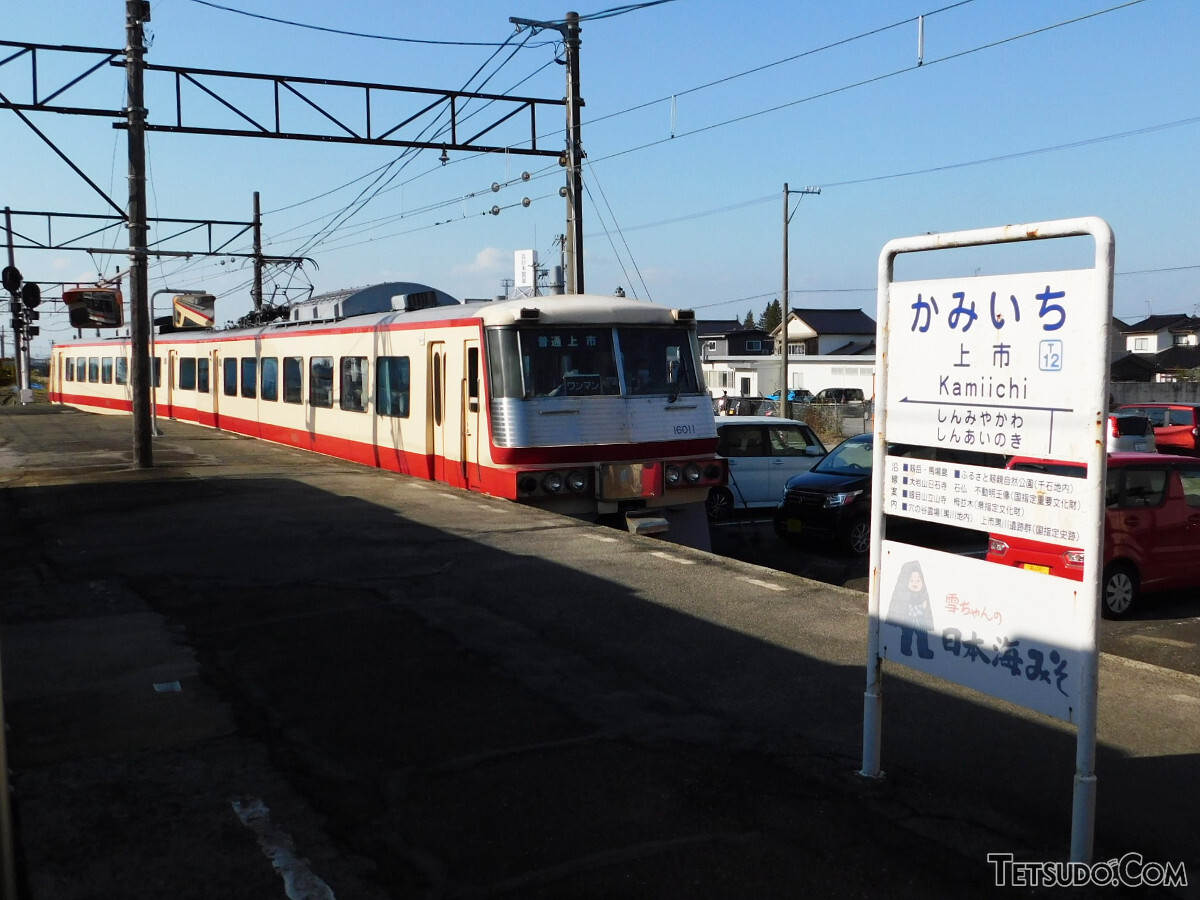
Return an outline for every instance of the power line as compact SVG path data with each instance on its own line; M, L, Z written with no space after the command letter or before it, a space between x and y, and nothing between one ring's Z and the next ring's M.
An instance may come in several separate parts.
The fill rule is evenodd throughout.
M917 69L952 60L1083 21L1146 2L1144 0L1129 0L1125 3L1025 32L932 60L925 61L923 65L913 65L768 108L639 145L592 160L592 164L656 146L681 138L695 135L777 111L901 75ZM785 62L885 31L903 24L915 21L915 17L900 22L878 28L768 65L693 88L687 92L692 92ZM968 4L975 0L964 0L944 7L927 14L932 15ZM985 160L966 163L954 164L944 167L935 167L927 171L982 164ZM648 104L642 104L603 118L609 118L643 108ZM916 172L874 177L861 180L866 181L921 173ZM1171 123L1153 128L1172 127L1176 124L1187 124L1192 120L1184 120L1178 123ZM844 186L858 182L845 181L822 186ZM1029 154L1051 151L1055 147L1023 152ZM1118 135L1105 138L1090 139L1092 143L1125 135ZM764 198L759 200L747 201L747 205L768 201ZM1073 145L1061 145L1062 150ZM457 198L446 203L458 202ZM634 226L631 230L645 226ZM1088 142L1080 142L1080 147ZM996 157L997 161L1005 157ZM592 120L591 124L599 120Z
M1148 133L1154 131L1193 123L1200 120L1200 118L1191 118L1116 134L1087 139L1081 141L1024 151L980 160L976 160L933 167L921 170L867 177L865 178L824 184L825 187L845 186L879 180L925 174L957 168L971 166L1017 158L1024 156L1064 149L1073 149L1095 143ZM868 84L912 71L916 66L910 66L899 70L859 81L836 89L775 106L770 108L734 118L677 135L672 138L652 142L612 154L606 157L592 161L593 163L605 159L609 159L660 144L678 137L692 136L721 126L738 122L757 116L772 112L815 99ZM1049 31L1115 11L1139 4L1146 0L1129 0L1131 1L1071 19L1026 32L943 57L925 62L925 66L947 61L995 47L1017 40ZM840 45L865 36L881 32L913 20L909 18L903 22L879 28L866 33L839 41L829 45L825 48L818 48L785 60L732 76L690 89L689 93L717 84L721 83L751 72L760 71L764 68L814 53L826 48ZM747 201L717 210L712 210L691 215L639 226L634 226L625 230L634 230L664 224L669 224L706 215L711 215L745 206L768 202L774 199L774 196ZM320 230L305 246L310 247L325 241L335 233L343 229L348 221L349 215L345 219L329 224ZM430 211L463 201L464 197L456 197L439 203L429 204L421 210L415 210L399 216L387 217L379 221L379 228L392 221L425 211ZM360 210L368 202L385 190L393 190L393 187L376 186L374 192L369 186L359 193L359 198L370 192L370 196L358 207L355 213ZM376 174L375 186L379 184L379 176L394 164L397 160L392 161L394 162L354 180L358 181L372 174ZM966 5L974 0L962 0L962 2L951 5L935 11L929 15ZM333 214L335 220L344 214L353 206L356 200L342 208L341 212ZM608 118L642 108L648 104L643 104L615 114L603 118ZM385 181L384 185L391 184L398 172ZM451 219L436 223L434 225L447 224L456 220ZM641 4L627 9L640 8L646 5L656 4ZM396 233L405 234L412 233L413 229ZM547 167L546 171L554 171L554 167ZM371 230L369 223L364 230ZM423 177L427 172L415 177ZM408 184L415 178L403 183ZM628 8L622 7L618 10L623 10ZM323 196L327 196L330 192L326 192ZM357 246L355 243L347 246ZM382 237L396 236L395 234ZM435 168L428 171L436 171Z
M190 0L194 3L234 14L298 28L353 37L385 41L427 45L468 47L479 46L489 47L500 46L493 42L450 41L401 37L352 31L321 26L259 14L205 0Z
M829 50L838 48L915 22L923 16L913 16L902 20L828 43L791 56L736 73L672 94L590 120L588 124L593 125L606 120L636 111L683 96L698 92ZM922 15L926 18L975 2L975 0L959 0L961 1Z

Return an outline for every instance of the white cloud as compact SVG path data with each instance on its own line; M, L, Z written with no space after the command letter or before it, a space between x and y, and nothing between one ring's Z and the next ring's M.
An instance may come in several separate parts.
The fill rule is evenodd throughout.
M472 274L501 272L507 267L511 267L511 254L494 247L487 247L478 252L472 263L465 266L457 266L452 270L457 274Z

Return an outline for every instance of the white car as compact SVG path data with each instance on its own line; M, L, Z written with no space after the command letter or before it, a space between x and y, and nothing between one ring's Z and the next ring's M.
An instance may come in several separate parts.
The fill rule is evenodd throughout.
M1157 452L1155 433L1153 424L1146 415L1117 413L1108 415L1107 451L1111 453L1117 451Z
M715 418L718 434L718 453L727 458L729 478L727 486L711 487L706 504L708 517L714 521L726 518L735 510L776 506L787 481L791 476L809 469L826 454L827 450L811 426L803 422L769 416L745 416L719 417Z

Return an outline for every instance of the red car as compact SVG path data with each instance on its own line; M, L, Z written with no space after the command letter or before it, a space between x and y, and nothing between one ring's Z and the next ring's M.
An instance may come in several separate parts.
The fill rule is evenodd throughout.
M1200 405L1188 403L1151 402L1138 404L1127 404L1119 407L1115 412L1119 416L1132 415L1146 416L1153 426L1157 447L1160 452L1185 455L1200 456Z
M1109 454L1105 501L1104 562L1101 593L1101 614L1106 618L1127 617L1142 593L1200 586L1200 459L1154 453L1117 452ZM1019 537L993 534L989 538L988 561L1082 581L1083 551ZM1016 457L1007 464L1010 469L1084 478L1086 474L1085 464Z

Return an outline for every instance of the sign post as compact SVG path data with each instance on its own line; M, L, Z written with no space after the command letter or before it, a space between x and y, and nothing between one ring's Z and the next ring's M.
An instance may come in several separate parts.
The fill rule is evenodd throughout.
M1115 246L1110 226L1096 217L898 239L885 245L879 260L877 409L874 451L867 677L864 706L863 776L879 777L883 660L913 668L1074 724L1078 728L1070 860L1090 862L1094 834L1098 600L1102 566L1110 324ZM1090 269L894 282L894 258L902 253L1091 235L1095 244L1095 265ZM1000 534L1021 535L1084 550L1083 581L1077 582L887 540L884 514L934 521ZM1084 480L941 462L947 451L975 451L1086 463ZM929 454L894 458L887 453L889 442L929 448Z

